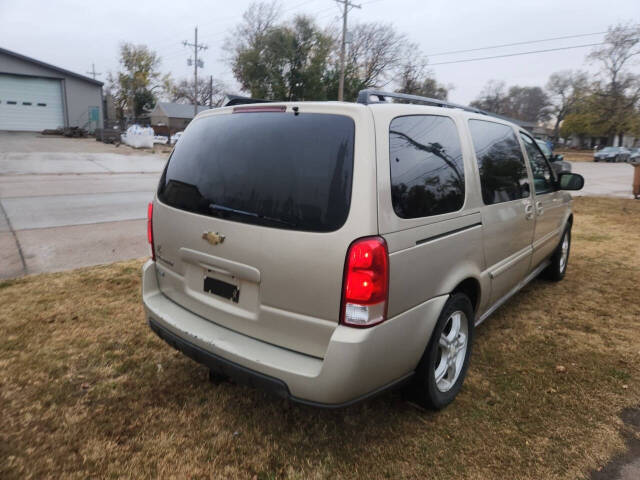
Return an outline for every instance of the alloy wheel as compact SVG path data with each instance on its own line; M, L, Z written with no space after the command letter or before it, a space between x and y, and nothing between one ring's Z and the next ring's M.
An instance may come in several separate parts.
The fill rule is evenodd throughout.
M464 312L460 311L455 311L450 315L440 336L438 346L438 354L434 368L436 386L440 392L444 393L448 391L453 387L457 380L463 367L466 355L468 335L468 319Z
M566 231L562 239L561 250L560 260L559 262L560 272L564 272L566 268L567 264L569 249L569 235Z

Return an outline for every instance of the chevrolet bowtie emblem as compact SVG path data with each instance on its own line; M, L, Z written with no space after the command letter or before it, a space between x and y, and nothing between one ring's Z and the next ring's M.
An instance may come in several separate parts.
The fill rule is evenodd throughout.
M225 239L225 236L216 232L206 232L202 234L202 238L208 242L212 245L215 245L223 243Z

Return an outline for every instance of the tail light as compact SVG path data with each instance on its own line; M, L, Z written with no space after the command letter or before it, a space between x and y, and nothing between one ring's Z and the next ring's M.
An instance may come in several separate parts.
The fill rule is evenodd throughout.
M380 323L386 319L387 310L389 275L389 263L387 246L385 240L380 237L366 237L358 240L351 244L346 257L343 285L343 296L341 310L341 324L353 327L366 328Z
M151 256L152 260L156 260L154 243L153 230L153 203L148 203L147 232L148 242L151 249Z

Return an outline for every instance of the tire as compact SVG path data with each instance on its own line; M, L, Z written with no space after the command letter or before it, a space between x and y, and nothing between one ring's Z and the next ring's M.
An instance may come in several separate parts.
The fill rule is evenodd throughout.
M559 244L551 257L551 263L543 272L544 279L545 278L552 281L559 281L563 279L566 273L569 259L571 240L571 225L568 225L565 230L562 236ZM567 243L565 248L565 238Z
M474 331L474 312L470 299L463 293L454 293L446 302L441 312L428 345L419 363L413 380L412 389L413 396L421 406L438 410L443 408L452 402L461 389L468 368ZM447 362L450 357L454 359L448 368L442 362ZM451 334L457 322L459 325L457 334ZM443 376L436 382L436 371L439 375L444 370ZM456 352L454 356L450 355L452 351ZM460 348L463 340L465 346ZM447 377L453 374L453 379Z

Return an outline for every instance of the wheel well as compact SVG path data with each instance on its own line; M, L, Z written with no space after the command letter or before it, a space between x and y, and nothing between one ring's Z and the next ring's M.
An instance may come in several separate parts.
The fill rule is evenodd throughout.
M452 294L458 292L463 293L469 297L473 307L475 313L478 307L478 303L480 299L480 284L476 279L472 278L468 278L461 282L452 290Z

